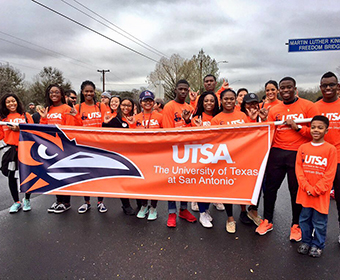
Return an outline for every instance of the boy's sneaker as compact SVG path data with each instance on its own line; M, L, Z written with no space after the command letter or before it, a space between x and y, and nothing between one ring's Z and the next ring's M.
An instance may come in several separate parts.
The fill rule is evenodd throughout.
M29 199L23 198L23 211L26 212L31 210L31 206L30 201Z
M258 226L260 225L262 221L262 217L259 215L255 216L253 212L253 210L252 212L251 210L247 212L247 215L249 219L253 221L254 224Z
M78 213L82 214L87 212L91 207L91 204L85 203L78 208Z
M59 214L64 212L70 209L71 207L71 205L69 204L66 205L62 203L61 203L55 208L54 212L55 214Z
M148 207L146 206L142 206L137 215L137 218L143 219L145 218L147 213L148 213Z
M224 211L225 209L224 204L222 203L213 203L213 204L216 208L216 209L220 211Z
M213 226L213 225L207 216L207 213L203 212L205 213L200 213L200 216L199 221L202 225L203 227L208 228L212 228Z
M55 210L58 205L58 204L59 203L55 202L47 209L48 213L54 213Z
M321 257L322 253L322 249L315 247L317 246L312 246L309 252L309 256L316 258L317 258Z
M191 214L187 209L180 209L179 213L179 217L186 220L186 221L191 222L193 223L197 221L196 217Z
M198 212L199 210L198 203L196 202L191 202L191 207L192 211Z
M302 237L302 233L300 228L298 224L294 224L291 228L290 239L290 241L294 241L297 242L301 241Z
M247 215L247 211L241 211L240 213L239 220L244 224L251 224L252 222L252 221Z
M151 207L149 210L148 218L146 218L150 221L158 219L157 218L157 210L155 208Z
M170 213L168 217L167 224L168 227L174 227L172 228L176 227L176 220L177 216L176 213Z
M234 221L228 222L227 220L226 225L226 230L227 232L232 234L236 233L236 221Z
M300 254L307 255L309 252L310 246L308 244L304 243L303 243L298 247L297 252Z
M15 202L10 208L9 213L16 213L20 210L22 206L21 207L21 203L17 202Z
M107 212L107 209L103 202L101 202L97 204L97 208L100 213L104 213Z
M266 219L262 221L260 225L256 228L255 232L259 234L260 235L264 235L268 232L272 230L273 230L273 224L271 223Z

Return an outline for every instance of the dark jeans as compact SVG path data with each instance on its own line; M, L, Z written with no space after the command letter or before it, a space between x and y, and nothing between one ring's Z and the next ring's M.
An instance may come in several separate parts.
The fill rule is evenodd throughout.
M298 184L295 172L296 151L285 150L277 148L271 148L267 165L266 172L266 176L264 192L264 218L272 223L273 219L274 209L278 191L287 173L288 179L288 186L290 194L291 202L292 214L293 212L292 224L299 224L299 217L301 210L302 206L296 203L296 199L298 188Z
M337 169L337 170L334 181L333 180L333 185L335 196L336 203L337 207L338 214L339 228L340 226L340 165L338 162Z
M210 203L208 203L198 202L199 211L200 213L204 213L205 211L209 209Z
M318 248L322 249L325 247L325 243L327 228L328 214L322 214L314 209L312 208L307 208L303 207L300 216L299 224L302 232L302 243L305 243L311 246L315 246ZM314 238L312 235L314 228Z
M168 213L171 214L176 213L177 211L176 202L174 201L168 201ZM187 202L182 202L181 200L180 205L180 209L182 210L187 209Z

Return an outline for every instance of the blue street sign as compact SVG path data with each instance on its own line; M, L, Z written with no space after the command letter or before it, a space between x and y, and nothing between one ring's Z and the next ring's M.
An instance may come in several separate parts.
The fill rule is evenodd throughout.
M318 38L296 39L290 39L288 44L289 46L288 52L293 52L314 51L325 51L340 50L340 37L332 37L328 38Z

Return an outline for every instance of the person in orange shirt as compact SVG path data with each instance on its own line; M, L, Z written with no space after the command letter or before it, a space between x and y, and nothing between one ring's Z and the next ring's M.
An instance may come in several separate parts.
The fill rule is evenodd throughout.
M236 93L231 89L227 89L222 92L220 96L221 102L221 106L220 110L222 111L214 117L211 121L211 125L223 125L236 124L240 124L248 122L247 116L242 112L235 109L236 101ZM236 232L236 222L233 216L233 204L224 204L227 215L228 216L226 224L226 231L232 234Z
M337 151L336 147L324 141L324 135L328 132L329 120L326 116L317 115L312 119L310 131L313 139L312 141L301 145L298 150L296 160L296 174L299 185L296 202L302 205L302 208L299 220L299 224L302 232L302 244L298 247L298 252L305 255L308 254L312 257L320 257L325 244L330 198L330 192L337 169Z
M135 118L136 128L142 128L146 129L153 128L162 128L163 126L162 122L163 116L162 114L158 113L158 111L153 109L155 103L154 98L154 94L150 91L147 90L142 92L139 97L140 104L142 109L142 112L136 115ZM144 199L141 199L140 202L141 207L137 215L138 218L145 218L148 212L148 220L153 220L157 219L157 211L156 209L158 200L151 200L151 206L152 207L148 208L148 201Z
M4 122L14 123L0 126L0 140L2 140L11 148L3 155L1 171L8 177L8 183L14 203L10 208L9 213L17 213L22 207L19 197L17 181L18 173L18 158L19 130L19 126L14 124L25 123L33 123L33 120L30 114L24 111L24 107L19 98L15 94L9 93L3 95L0 101L0 120ZM25 193L25 198L23 198L23 211L31 211L30 195L29 193ZM6 167L4 159L9 155Z
M264 195L264 219L256 229L256 233L262 236L273 229L273 217L277 193L287 173L293 215L290 233L290 240L298 242L301 240L301 230L299 227L299 217L301 210L301 205L296 203L296 197L298 189L298 183L296 178L295 169L296 153L301 144L303 144L311 140L310 130L307 125L300 125L296 124L295 120L307 118L311 118L318 114L318 110L315 105L310 101L300 98L296 96L296 81L290 77L286 77L280 80L279 87L280 93L283 102L269 109L268 121L284 121L284 124L276 127L275 133L266 168Z
M217 97L213 91L206 91L200 95L197 104L197 109L193 116L191 120L192 126L200 126L207 127L211 125L211 119L219 113L218 101ZM200 214L199 222L201 223L203 227L209 228L213 227L212 220L213 220L210 214L209 209L210 203L195 202L191 202L192 208L194 211L193 207L196 203L199 210ZM224 208L224 206L221 202L221 206Z
M331 72L327 72L321 77L320 84L320 88L323 96L321 100L315 103L321 114L328 118L330 123L328 132L325 136L325 140L337 148L337 153L338 157L337 162L337 170L335 178L333 184L334 191L338 214L339 228L340 226L340 100L337 93L340 89L340 87L337 76ZM340 233L337 239L340 245Z
M176 83L175 92L176 96L175 99L167 103L164 108L163 113L163 128L174 128L191 127L191 122L190 117L193 112L193 108L189 104L185 103L185 100L188 95L189 91L189 83L185 80L180 80ZM168 201L168 212L169 214L167 224L168 227L176 227L177 212L176 201ZM196 222L197 220L187 209L187 202L181 202L180 205L179 217L184 219L190 222Z
M235 109L237 110L241 110L241 105L243 101L244 96L247 94L248 94L248 90L245 88L241 88L239 89L238 89L237 93Z
M157 98L155 99L154 110L156 110L159 112L157 113L162 113L162 112L164 108L164 103L163 99L159 98Z
M111 94L108 92L103 92L101 95L101 104L105 106L108 112L109 110L110 112L110 104Z
M45 95L46 103L46 108L38 111L41 117L40 120L40 124L68 125L75 125L75 119L74 117L76 113L75 110L66 104L66 99L65 94L63 88L55 84L50 84L46 89ZM55 213L57 214L65 212L71 208L70 200L70 196L62 195L56 195L56 202L49 207L47 211L50 213Z
M274 106L282 102L277 98L279 91L277 82L273 80L269 80L265 85L265 89L266 97L265 101L260 104L260 107L263 108L269 109Z
M77 113L76 117L80 126L101 127L104 119L104 117L107 112L107 106L102 106L99 102L97 103L95 95L95 86L93 82L86 80L81 85L80 104L77 104L74 108ZM87 212L91 207L90 201L90 197L86 196L85 198L85 203L78 208L78 213L82 214ZM98 197L97 209L101 213L107 212L107 209L103 202L103 197Z

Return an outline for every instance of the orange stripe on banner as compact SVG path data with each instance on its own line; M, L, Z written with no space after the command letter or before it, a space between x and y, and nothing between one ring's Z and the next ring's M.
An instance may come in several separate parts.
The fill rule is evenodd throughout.
M46 186L50 184L45 181L41 179L40 179L26 192L31 192L35 190Z
M22 185L28 182L37 177L37 175L33 173L29 173L31 174L19 185Z

